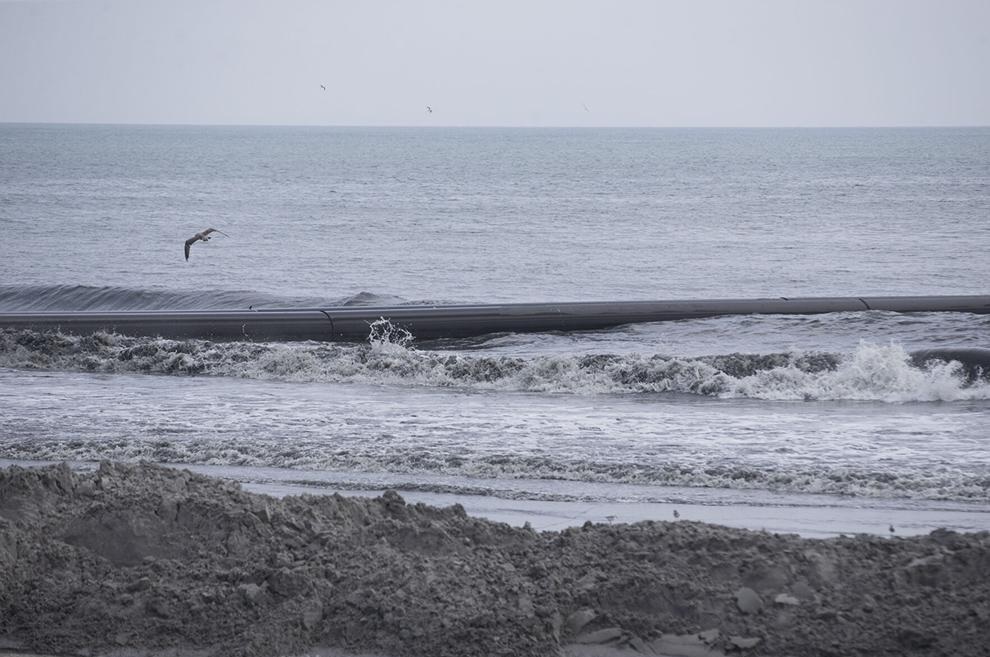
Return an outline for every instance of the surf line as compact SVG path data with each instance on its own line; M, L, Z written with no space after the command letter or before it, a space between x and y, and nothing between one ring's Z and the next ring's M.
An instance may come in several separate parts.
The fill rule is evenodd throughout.
M775 314L805 315L844 312L950 312L990 314L990 295L948 296L830 297L695 300L581 302L455 305L355 306L234 310L0 313L0 328L50 330L79 334L107 331L128 335L225 340L270 340L367 341L372 323L383 318L419 339L458 338L506 332L590 331L631 324L695 319L720 316Z

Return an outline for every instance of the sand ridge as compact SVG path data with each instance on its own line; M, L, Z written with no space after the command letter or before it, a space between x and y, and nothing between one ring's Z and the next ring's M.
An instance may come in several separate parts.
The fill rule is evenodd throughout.
M941 530L920 538L857 537L816 540L681 521L599 525L542 533L467 516L459 506L440 508L408 504L391 490L378 498L346 498L338 495L274 498L242 491L238 484L150 464L130 465L105 462L95 472L77 473L64 466L0 469L0 648L75 655L178 654L208 657L293 655L323 647L403 656L586 655L987 655L990 647L985 629L990 617L990 533L960 534Z

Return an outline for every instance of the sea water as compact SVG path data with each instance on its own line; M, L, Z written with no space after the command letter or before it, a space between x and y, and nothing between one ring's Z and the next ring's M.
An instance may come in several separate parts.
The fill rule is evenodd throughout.
M0 125L0 311L182 309L646 299L955 294L990 293L990 129L440 129ZM567 507L573 519L641 518L673 506L695 519L713 519L706 509L727 509L720 518L756 518L768 508L796 509L788 517L835 518L865 510L868 520L839 530L887 531L889 517L919 527L990 528L990 377L948 363L917 367L910 352L931 347L990 347L990 315L870 312L804 316L745 316L635 325L581 333L500 334L465 340L418 341L400 332L377 333L361 344L226 342L0 331L0 462L25 465L66 460L82 468L104 459L176 464L235 479L260 490L369 493L391 487L414 499L467 501L490 514L517 510L516 519ZM182 242L207 226L227 233L193 245L186 262Z

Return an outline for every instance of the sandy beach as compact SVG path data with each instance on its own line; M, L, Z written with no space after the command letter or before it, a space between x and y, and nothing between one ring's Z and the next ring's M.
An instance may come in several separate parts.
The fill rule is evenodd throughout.
M542 655L985 655L990 606L990 534L943 531L912 537L851 536L815 539L687 521L589 524L560 531L539 531L469 516L459 504L443 508L408 503L393 491L376 498L346 498L338 495L273 497L244 491L238 484L161 466L103 463L95 472L77 473L63 465L34 469L11 467L0 471L0 650L67 655L158 655L249 656L362 653L395 656Z

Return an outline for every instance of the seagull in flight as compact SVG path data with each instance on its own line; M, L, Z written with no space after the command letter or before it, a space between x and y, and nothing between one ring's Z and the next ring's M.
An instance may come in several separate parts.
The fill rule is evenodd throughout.
M324 84L320 84L321 89L324 91L326 91L326 86Z
M196 234L192 237L185 241L184 250L186 260L188 261L190 252L191 245L200 240L205 242L211 239L210 234L216 232L229 237L227 234L214 228L208 228Z
M431 114L433 113L432 107L428 105L426 107L426 111Z

